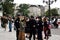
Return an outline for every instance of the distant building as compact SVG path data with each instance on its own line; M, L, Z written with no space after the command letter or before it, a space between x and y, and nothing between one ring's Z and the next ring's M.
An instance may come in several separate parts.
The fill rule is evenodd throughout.
M31 12L27 15L32 16L30 15L37 16L43 16L44 14L44 12L45 8L41 5L30 5L29 3L29 8L27 9ZM19 11L18 13L19 7L17 5L15 8L15 13L14 11L15 15L19 13Z
M14 8L15 8L14 11L14 16L16 16L16 15L21 13L18 12L19 8L17 4L16 4Z
M40 15L41 11L41 9L37 7L39 6L34 5L30 5L30 8L28 10L30 11L29 16L33 15L34 16L38 16L39 15L40 17L41 13Z
M43 16L44 14L44 7L41 5L30 5L30 8L28 10L30 11L29 16L33 15L34 16Z
M45 12L49 9L48 5L45 5L44 8L45 8Z

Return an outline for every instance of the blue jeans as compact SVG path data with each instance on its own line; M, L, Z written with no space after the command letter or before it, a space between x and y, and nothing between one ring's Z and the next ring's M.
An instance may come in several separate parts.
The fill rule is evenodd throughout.
M12 31L12 24L13 23L9 22L9 31Z

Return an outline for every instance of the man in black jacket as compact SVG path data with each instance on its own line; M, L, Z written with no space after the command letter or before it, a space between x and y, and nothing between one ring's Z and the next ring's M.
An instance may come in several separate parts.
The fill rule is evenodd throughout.
M43 40L42 37L42 36L43 24L41 17L39 17L41 16L37 17L36 23L37 33L38 40Z
M31 23L29 23L30 25L30 33L29 40L31 40L33 34L33 39L35 40L36 28L35 29L36 22L33 16L31 16L31 18L29 22Z
M18 40L19 32L20 24L20 20L19 15L18 15L15 21L16 33L17 40Z

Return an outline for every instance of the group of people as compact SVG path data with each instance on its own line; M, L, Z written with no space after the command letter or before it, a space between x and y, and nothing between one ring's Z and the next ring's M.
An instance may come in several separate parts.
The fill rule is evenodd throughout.
M43 35L42 35L43 34L42 31L44 31L45 37L44 37L45 39L48 39L50 35L51 36L51 31L50 31L50 23L49 20L47 19L47 17L44 17L43 18L41 16L39 16L35 18L32 16L31 17L24 17L23 19L22 17L18 15L17 17L14 18L14 25L15 27L14 28L16 31L17 40L18 40L19 33L20 31L24 31L25 33L29 33L29 40L31 40L33 34L33 38L35 40L35 36L37 34L37 38L38 40L43 40ZM12 22L13 22L11 17L6 17L5 16L0 19L2 20L2 26L4 26L5 29L6 31L6 25L8 22L9 21L9 32L11 32L12 31ZM22 19L21 18L22 18ZM4 24L4 25L3 24Z
M50 23L49 20L47 19L47 17L43 17L43 18L39 16L35 18L32 16L30 18L27 18L27 20L26 20L26 27L27 29L24 30L27 31L27 29L29 30L28 32L29 32L30 35L29 35L29 40L31 40L33 34L33 38L35 40L35 36L37 34L37 38L38 40L43 40L43 35L42 35L43 34L42 31L44 31L45 37L44 37L46 39L48 40L49 36L51 36L51 31L50 31ZM28 28L27 27L28 27Z
M18 40L19 32L24 31L22 32L29 33L29 40L31 40L33 34L33 39L35 40L35 36L37 33L37 39L39 40L43 40L43 35L41 34L43 34L42 31L44 31L45 37L44 38L46 39L50 38L48 37L51 36L50 25L49 21L47 17L41 17L39 16L35 18L33 16L29 17L20 16L18 15L15 19L14 24L16 29L16 33L17 39Z
M5 16L1 17L1 27L5 28L5 32L8 24L9 26L9 32L12 32L12 17L11 16L7 17L8 16Z

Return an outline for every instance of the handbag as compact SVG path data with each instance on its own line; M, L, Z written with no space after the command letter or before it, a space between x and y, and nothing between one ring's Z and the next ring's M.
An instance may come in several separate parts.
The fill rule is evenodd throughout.
M51 29L51 25L48 25L48 28Z

